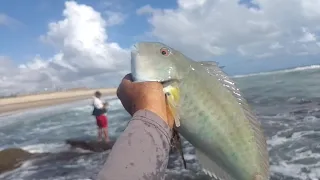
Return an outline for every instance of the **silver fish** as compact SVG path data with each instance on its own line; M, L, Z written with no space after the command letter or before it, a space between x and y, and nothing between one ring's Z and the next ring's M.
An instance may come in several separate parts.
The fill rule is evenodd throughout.
M131 54L131 69L134 80L139 82L148 81L156 81L161 82L165 85L164 91L168 96L168 101L175 119L175 123L178 128L179 133L187 139L196 149L196 155L205 173L214 178L224 180L267 180L270 178L269 171L269 161L266 140L259 122L233 81L221 70L215 62L196 62L187 57L180 52L162 43L150 42L142 42L135 44Z

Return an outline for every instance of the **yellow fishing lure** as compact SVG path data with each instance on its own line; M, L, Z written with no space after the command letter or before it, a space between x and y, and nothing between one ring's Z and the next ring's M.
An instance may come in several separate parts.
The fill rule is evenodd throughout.
M180 92L178 87L175 87L171 85L167 86L163 89L163 90L166 95L167 104L170 111L173 116L176 128L180 126L180 122L179 109L178 105L180 100Z

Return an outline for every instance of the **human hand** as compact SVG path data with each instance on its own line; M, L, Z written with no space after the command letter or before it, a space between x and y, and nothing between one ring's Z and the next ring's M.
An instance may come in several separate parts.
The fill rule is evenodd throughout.
M167 108L165 96L162 84L158 82L132 82L132 78L131 74L127 74L123 79L117 90L117 95L121 102L123 106L129 114L133 115L136 112L140 110L145 109L153 112L159 116L172 128L174 121L172 117Z
M105 103L103 103L103 107L106 108L110 107L109 106L109 104Z

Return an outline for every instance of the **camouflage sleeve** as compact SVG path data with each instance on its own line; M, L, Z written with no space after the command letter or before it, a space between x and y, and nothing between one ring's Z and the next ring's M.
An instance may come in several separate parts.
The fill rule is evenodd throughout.
M158 116L152 112L147 110L140 110L134 114L128 126L115 143L110 153L104 166L98 176L98 180L128 180L153 179L157 180L164 179L165 171L167 167L169 156L171 133L169 126Z

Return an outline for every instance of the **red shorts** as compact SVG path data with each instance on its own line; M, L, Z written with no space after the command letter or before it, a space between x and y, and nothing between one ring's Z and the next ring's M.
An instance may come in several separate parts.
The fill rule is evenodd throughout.
M106 116L104 115L99 115L101 116L96 116L96 123L99 128L107 128L108 126L108 120Z

